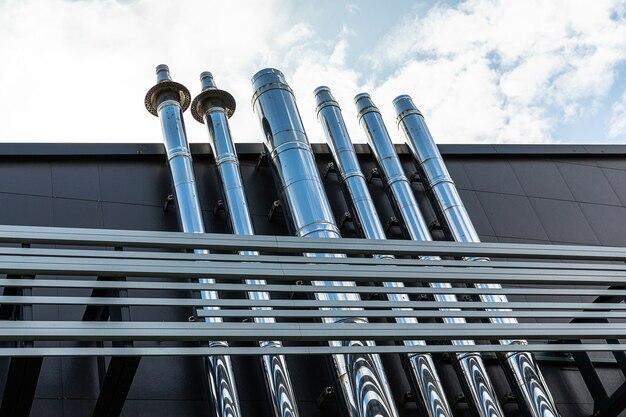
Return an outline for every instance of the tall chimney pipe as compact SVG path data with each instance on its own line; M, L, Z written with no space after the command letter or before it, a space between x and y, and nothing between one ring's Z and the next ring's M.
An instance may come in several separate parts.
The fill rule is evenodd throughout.
M272 68L259 71L252 79L254 92L252 104L261 124L269 157L285 216L294 235L302 237L336 238L340 236L315 163L314 157L297 108L294 95L281 72ZM389 386L378 355L354 354L332 355L341 393L350 417L397 417L398 415ZM353 293L316 293L317 300L331 300L360 301L360 295ZM356 286L352 281L311 281L314 286ZM329 342L333 346L354 346L373 345L373 342L359 341ZM344 322L367 323L365 318L350 319L345 318L324 318L327 323ZM342 257L346 255L307 253L308 257Z
M439 151L421 113L408 95L400 95L393 102L397 116L398 129L403 130L413 157L418 167L423 174L424 184L434 197L434 201L443 218L452 237L459 242L480 242L478 235L449 174ZM559 412L533 355L525 352L518 352L500 355L503 368L524 415L528 417L560 417ZM507 297L503 295L480 295L482 302L508 302ZM517 323L516 318L501 318L495 317L490 319L492 323ZM500 344L527 344L526 340L501 340ZM474 284L478 288L501 288L500 284ZM490 260L486 258L465 258L469 260Z
M190 95L187 88L172 80L167 65L156 66L157 82L146 94L145 105L148 111L160 119L164 141L178 208L180 227L187 233L205 233L193 169L192 159L188 143L182 114L190 105ZM208 379L215 417L240 417L241 413L230 356L216 355L206 358ZM201 294L202 299L216 300L218 296L216 291L203 290ZM221 341L209 341L209 347L227 347L228 343ZM198 278L199 282L205 284L214 284L216 280L207 278ZM206 317L205 322L223 322L220 317ZM195 253L206 254L207 250L196 250Z
M384 228L379 218L358 161L357 156L345 125L339 105L335 100L327 86L320 86L314 92L317 106L316 110L318 119L321 124L326 136L340 181L341 188L354 220L363 237L367 239L386 239ZM409 381L423 415L429 417L454 417L447 400L431 355L427 354L410 354L403 361ZM387 298L391 301L410 301L407 294L389 294ZM401 323L414 324L418 322L414 317L397 317L396 322ZM425 341L417 340L404 340L406 346L426 345ZM405 287L402 282L384 282L386 287ZM374 255L379 258L394 258L390 255Z
M225 205L233 232L238 235L254 235L253 225L249 210L235 148L231 135L228 120L233 115L235 108L235 101L231 94L217 88L210 72L203 72L200 76L202 91L194 100L191 106L192 115L198 122L206 124L209 135L210 143L218 172ZM274 417L298 417L299 413L287 364L284 355L269 354L261 356L261 364L268 391ZM270 300L270 293L263 291L252 291L247 294L250 300ZM259 346L264 347L280 348L283 344L279 341L260 341ZM275 319L270 317L259 317L254 319L256 323L276 323ZM246 279L246 284L262 286L266 285L266 280ZM241 255L260 255L255 251L240 251ZM257 309L271 310L271 308L258 307Z
M433 240L417 203L409 182L405 175L394 147L378 109L374 104L369 94L361 93L354 98L357 109L359 122L365 131L370 145L380 169L380 173L397 216L402 223L405 234L413 240L428 241ZM480 354L472 352L455 353L455 369L466 396L479 417L505 417L498 400L497 396L486 370ZM458 303L456 296L451 294L438 294L433 296L438 302ZM473 340L454 340L453 344L471 346L475 344ZM444 323L466 323L463 318L444 318ZM450 283L430 283L431 288L451 288ZM425 256L420 259L436 260L440 258ZM450 312L459 308L449 308Z

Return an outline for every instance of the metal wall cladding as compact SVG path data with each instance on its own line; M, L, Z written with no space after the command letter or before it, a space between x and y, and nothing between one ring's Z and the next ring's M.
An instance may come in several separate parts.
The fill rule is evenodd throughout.
M541 153L541 147L529 147L532 153L481 153L466 145L467 152L443 153L446 163L482 240L488 242L558 243L626 246L626 155L594 153L576 154L565 148L563 153ZM118 145L66 147L74 155L64 156L62 151L48 157L33 144L0 160L0 224L176 231L178 227L175 206L164 208L168 195L172 194L167 165L157 147L146 153L133 152L142 146L128 145L122 153ZM143 358L123 411L123 416L209 416L208 396L201 359L196 358ZM92 358L46 358L44 362L31 417L56 417L90 414L99 392L96 360ZM270 221L268 214L277 197L270 168L263 159L259 165L259 147L241 146L239 158L256 234L288 235L280 209ZM288 357L288 363L303 416L339 416L338 408L332 401L318 409L316 402L324 387L332 384L333 375L321 357ZM591 415L592 400L575 368L558 361L541 361L540 365L563 415L574 417ZM194 166L207 232L230 233L224 211L212 212L220 198L217 176L209 155L201 152L194 155ZM243 416L270 416L261 373L256 358L236 357L234 363L240 387ZM130 314L134 320L186 320L192 313L192 309L160 307L133 307ZM332 172L323 180L337 223L341 224L347 208L336 176ZM397 357L386 355L383 359L397 402L409 388ZM82 313L81 308L37 306L33 314L51 320L79 320ZM387 223L393 214L380 180L374 177L368 185L382 222ZM462 392L449 362L439 356L441 375L450 397ZM420 182L415 181L412 186L428 224L437 219ZM500 394L506 394L506 381L495 361L487 359L488 369ZM618 372L609 365L598 370L609 392L621 382ZM366 177L376 165L368 153L360 153L358 157ZM316 154L318 170L324 175L331 158L327 152ZM50 291L71 295L90 295L82 290L42 290L34 290L34 295L45 295ZM347 221L340 227L343 237L356 237L354 225ZM0 361L0 395L5 384L8 358ZM401 158L406 175L411 175L415 169L407 154L402 153ZM408 403L399 409L402 416L417 416L414 403ZM400 229L391 222L387 234L389 238L402 238ZM504 411L510 416L517 416L516 404L507 404ZM444 239L443 232L434 231L435 238Z

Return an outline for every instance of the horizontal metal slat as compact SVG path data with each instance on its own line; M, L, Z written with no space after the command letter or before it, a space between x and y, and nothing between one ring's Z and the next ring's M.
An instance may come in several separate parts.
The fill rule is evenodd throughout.
M163 261L128 259L53 258L31 256L26 263L24 257L14 256L0 256L0 272L25 275L48 274L126 276L153 276L186 279L203 276L224 279L256 279L297 281L304 280L398 281L411 282L493 283L576 285L586 285L591 281L595 285L626 285L626 274L616 271L590 272L580 275L550 270L543 271L516 269L505 271L486 268L387 267L383 265L374 266L309 264L297 265L246 263L215 262L181 261Z
M60 296L0 296L0 304L61 305L115 305L144 306L239 307L267 307L289 309L305 308L368 309L380 308L393 309L411 308L425 310L460 308L465 309L484 309L569 310L626 310L626 303L591 303L569 302L509 302L505 303L473 301L453 302L419 301L400 301L366 300L352 301L334 300L287 300L211 299L178 298L98 297ZM500 316L499 312L492 312L491 317Z
M322 287L315 287L308 285L280 284L268 284L261 286L236 283L226 283L204 284L199 283L152 281L102 281L73 279L69 280L31 279L0 279L0 286L5 287L60 288L78 288L169 290L180 290L197 291L209 289L219 291L236 291L240 292L253 291L283 292L290 293L298 292L305 293L316 293L349 292L368 294L374 293L383 294L448 294L467 295L490 294L521 295L546 295L547 288L501 288L497 289L477 288L462 288L398 287L364 286L350 287L346 286ZM558 287L549 289L551 296L626 296L626 290L586 288L568 288Z
M410 259L394 258L320 257L306 257L290 255L258 255L181 253L175 252L149 251L122 251L78 249L10 248L0 248L0 255L98 258L174 260L232 262L248 262L298 264L338 264L361 265L416 266L478 268L493 268L553 269L567 271L626 271L626 265L620 264L576 263L516 261L491 261L487 264L483 261L453 260L424 260L417 258Z
M101 322L73 322L50 321L46 322L0 322L0 341L146 341L150 340L188 342L197 342L209 340L242 341L275 340L309 342L341 340L451 340L472 339L476 340L523 339L533 340L540 339L573 340L586 339L615 339L626 338L626 324L582 323L548 323L490 324L480 323L448 324L344 323L203 323Z
M385 318L391 319L399 317L424 318L441 318L458 317L475 319L480 318L486 319L495 317L504 318L556 318L579 319L626 319L626 312L588 311L552 311L537 309L530 311L516 311L498 310L496 314L492 311L456 311L452 312L448 310L365 310L299 310L253 309L224 310L201 309L196 311L197 317L250 318L268 317L281 318L317 318L328 317L343 318L352 317Z
M402 287L366 286L349 287L345 286L323 287L315 287L308 285L280 284L267 284L262 286L237 283L225 283L205 284L199 283L152 281L101 281L82 279L61 280L41 279L6 279L0 278L0 287L7 287L58 288L121 289L158 290L176 290L195 291L206 290L243 292L252 291L260 291L290 293L321 293L350 292L364 294L415 294L419 295L440 294L472 295L487 294L520 295L546 295L547 288L501 288L497 289L477 288L439 288L406 286ZM551 296L621 296L626 297L626 290L586 288L568 288L558 287L549 289Z
M79 244L83 245L154 247L186 249L206 249L234 251L245 250L254 250L276 252L305 252L363 254L392 254L406 256L431 255L448 256L470 256L549 259L626 260L626 251L622 248L609 247L494 243L466 243L433 241L423 242L395 240L375 241L351 238L331 239L303 238L260 235L240 237L235 235L217 234L188 234L177 232L160 232L94 229L33 227L23 226L0 226L0 242L14 243Z
M80 347L47 347L25 348L0 348L0 357L82 357L105 356L149 356L154 357L177 356L245 355L263 355L267 354L282 355L320 355L343 354L401 354L482 352L480 353L497 352L599 352L626 351L626 344L558 344L535 343L526 345L503 345L497 344L475 345L426 345L406 346L402 345L346 346L339 347L323 346L283 346L279 348L251 346L247 347L147 347L116 348Z

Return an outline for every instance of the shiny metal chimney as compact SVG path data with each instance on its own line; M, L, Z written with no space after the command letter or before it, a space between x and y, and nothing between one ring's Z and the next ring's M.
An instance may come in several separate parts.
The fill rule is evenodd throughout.
M325 133L333 158L343 193L357 227L365 239L386 239L384 228L379 218L358 161L356 153L347 131L340 107L332 95L328 87L322 86L315 89L316 109L317 116ZM403 360L408 378L411 383L413 391L423 415L429 417L454 417L447 400L431 355L427 354L410 354ZM403 294L388 294L388 299L395 302L410 301L409 295ZM410 317L396 317L397 323L417 324L417 319ZM426 345L425 341L415 340L404 340L406 346ZM385 282L386 287L404 287L403 283ZM380 258L394 258L390 255L375 255Z
M219 176L225 208L234 234L241 235L254 235L253 225L249 210L235 148L231 135L228 120L233 115L235 108L235 101L231 94L217 88L210 72L203 72L200 76L202 91L194 100L191 107L192 115L199 122L207 125L211 147ZM260 358L274 417L298 417L299 413L291 380L284 355L269 354ZM270 300L270 293L263 291L252 291L247 294L250 300ZM283 344L279 341L259 341L260 347L280 348ZM246 279L245 284L263 286L267 284L265 280ZM270 317L258 317L253 320L258 323L276 323L275 319ZM257 251L241 251L241 255L259 255ZM271 310L271 308L257 308Z
M297 108L294 95L281 72L272 68L259 71L252 79L254 92L252 104L261 124L269 157L285 216L294 235L302 237L336 238L340 236L315 163L314 157ZM332 355L341 393L350 417L394 417L398 415L389 386L378 355L356 354ZM360 295L353 293L315 293L318 300L360 301ZM356 286L352 281L311 281L314 286ZM324 318L327 323L342 322L366 323L366 318ZM356 341L330 342L332 346L363 346L374 342ZM344 257L339 254L320 254L310 253L305 255L311 257Z
M190 94L186 87L172 80L167 65L158 65L156 69L158 83L147 92L145 99L145 105L148 111L160 119L164 141L178 208L179 220L182 230L187 233L205 233L193 169L192 159L188 143L182 114L190 105ZM230 356L216 355L205 358L215 417L240 417L241 413ZM217 291L201 291L201 298L213 300L218 298ZM221 341L210 341L208 346L227 347L228 343ZM215 284L215 279L199 278L199 282L205 284ZM223 322L220 317L206 317L205 322ZM207 250L196 250L195 253L207 254Z
M354 98L357 109L359 122L365 131L371 148L380 169L380 173L397 217L401 222L406 235L413 240L426 241L433 240L419 208L409 182L405 175L394 147L378 109L374 104L369 94L361 93ZM456 353L454 367L469 402L478 417L505 417L481 357L477 352ZM434 295L436 301L450 303L451 307L449 311L459 310L451 306L459 305L456 296L449 294ZM444 323L465 323L465 319L452 317L443 319ZM456 340L451 342L456 345L475 345L474 341L468 340ZM451 288L450 283L430 283L431 288ZM438 260L438 257L425 257L420 259Z
M458 242L481 242L459 195L421 113L416 107L409 96L403 95L396 98L393 102L396 111L398 127L404 131L409 147L418 166L423 173L424 183L434 197L434 201L440 211L452 237ZM519 352L501 355L502 365L522 411L527 417L559 417L559 412L535 360L531 353ZM482 302L508 302L507 297L503 295L480 295ZM501 318L495 317L490 319L492 323L517 323L516 318ZM501 340L500 344L527 344L526 340ZM501 288L500 284L474 284L478 288ZM489 260L485 258L468 258L468 260Z

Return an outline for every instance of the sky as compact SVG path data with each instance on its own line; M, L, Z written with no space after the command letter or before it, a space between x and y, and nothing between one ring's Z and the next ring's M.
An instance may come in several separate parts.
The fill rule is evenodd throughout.
M328 85L341 106L353 142L364 142L365 136L356 119L353 98L359 92L369 92L380 109L394 142L404 140L395 125L392 98L409 93L423 114L437 143L626 143L626 0L425 1L255 0L224 1L200 0L0 0L0 142L162 142L159 121L144 109L144 95L155 82L154 66L168 63L173 79L186 85L194 96L200 92L199 73L211 70L219 87L232 93L237 101L237 110L230 123L234 139L239 142L261 142L261 131L251 106L250 78L259 70L270 66L282 70L294 92L310 141L324 142L324 134L316 119L313 91L319 85ZM186 112L185 119L190 142L206 142L208 132Z

